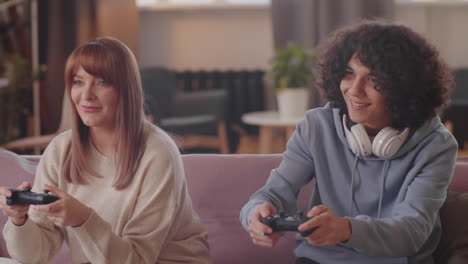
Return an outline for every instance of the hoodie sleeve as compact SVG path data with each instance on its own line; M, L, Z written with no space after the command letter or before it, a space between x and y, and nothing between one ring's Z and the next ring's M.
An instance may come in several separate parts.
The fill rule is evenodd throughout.
M309 138L313 137L312 124L312 118L309 114L304 120L299 123L291 138L287 144L287 149L283 154L283 159L278 168L272 170L268 179L265 185L251 196L249 200L242 209L240 215L240 220L245 230L248 230L249 218L258 206L265 202L269 202L273 204L278 211L295 213L297 210L297 197L300 189L310 181L314 177L315 171L313 159L309 151Z
M427 241L438 238L430 237L439 220L439 210L442 206L446 198L446 192L452 176L456 159L457 145L453 137L446 134L438 135L430 141L418 154L413 165L409 170L417 170L416 175L408 186L405 198L401 203L396 204L391 215L383 218L373 218L369 216L361 215L354 217L349 217L352 227L352 235L346 245L368 255L397 257L415 255Z

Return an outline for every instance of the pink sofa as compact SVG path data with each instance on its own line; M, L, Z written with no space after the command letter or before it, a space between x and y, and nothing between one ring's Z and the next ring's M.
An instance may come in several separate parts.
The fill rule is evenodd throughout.
M266 263L294 263L294 257L292 251L295 245L292 233L288 233L279 243L275 249L269 249L257 247L252 244L248 233L243 230L239 222L239 214L240 210L251 194L265 183L271 169L276 167L281 160L281 155L229 155L198 154L183 156L189 190L195 209L208 229L211 254L215 264ZM455 176L450 186L448 201L441 211L441 215L445 230L440 246L435 255L438 264L468 263L468 209L468 193L461 192L468 192L468 158L460 158L457 162ZM24 180L32 180L35 167L38 157L23 157L0 149L0 173L1 185L10 186L16 186ZM51 263L71 263L67 248L65 245L61 252ZM310 184L300 196L300 208L305 208L311 186ZM8 257L2 236L0 234L0 256ZM6 219L0 212L0 228L5 223Z

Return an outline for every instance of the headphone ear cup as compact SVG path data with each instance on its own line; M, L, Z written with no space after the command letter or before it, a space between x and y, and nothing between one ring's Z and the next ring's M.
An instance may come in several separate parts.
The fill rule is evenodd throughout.
M345 135L353 153L359 156L366 156L370 154L372 150L372 145L369 139L365 130L361 125L357 124L351 127L351 132L348 128L346 124L346 115L343 115L343 124Z
M360 146L359 148L358 143L356 139L353 134L349 131L347 127L345 125L345 132L346 138L348 142L353 153L358 154L359 156L360 150Z
M354 154L359 155L360 151L360 146L359 148L358 143L355 137L349 130L346 124L346 115L343 115L343 126L346 138L350 146L351 150Z
M372 144L363 126L359 124L358 124L351 126L351 132L354 136L357 142L360 149L359 154L362 158L362 156L367 156L371 154L372 154Z
M386 127L379 132L376 136L373 141L372 148L373 152L375 155L385 159L389 159L393 157L404 143L409 133L409 129L407 127L400 135L398 131L390 127Z

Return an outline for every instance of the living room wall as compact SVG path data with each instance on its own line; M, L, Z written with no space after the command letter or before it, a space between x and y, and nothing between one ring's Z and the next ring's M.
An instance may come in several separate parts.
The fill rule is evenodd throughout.
M440 2L428 1L413 1L413 3L401 3L397 5L396 14L396 20L411 27L415 30L424 35L436 46L449 65L454 68L468 67L468 51L467 46L468 40L468 36L466 28L468 24L468 1L461 1L445 0Z
M192 69L250 69L257 68L264 69L268 66L267 61L272 56L273 47L270 10L268 6L261 7L255 6L250 8L212 9L140 10L140 33L139 38L140 62L141 66L160 65L179 70ZM411 27L417 31L427 36L432 43L438 47L442 55L451 67L468 67L468 53L465 46L468 41L468 34L463 34L468 24L468 2L446 0L438 2L420 1L397 1L396 12L396 20Z
M157 10L140 10L140 17L139 58L141 67L160 65L177 70L243 70L266 69L268 59L272 56L273 50L270 10L267 6L261 7L255 7L212 9Z

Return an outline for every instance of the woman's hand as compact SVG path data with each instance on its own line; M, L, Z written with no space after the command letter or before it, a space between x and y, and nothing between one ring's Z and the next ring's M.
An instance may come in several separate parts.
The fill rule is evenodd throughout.
M315 227L318 227L312 234L305 238L310 244L317 246L332 246L344 241L348 240L351 236L351 225L348 219L341 217L336 216L331 210L323 205L314 206L307 214L307 217L312 218L308 221L302 224L297 229L302 232L309 230Z
M9 188L5 187L0 187L0 207L4 215L9 217L14 224L18 226L23 226L26 221L27 217L27 213L29 209L29 205L16 205L8 206L6 203L6 198L11 196L12 194ZM27 182L24 182L15 189L23 190L27 188L27 187L31 187L31 183Z
M77 227L82 225L89 217L91 213L91 209L80 202L71 196L55 187L47 185L45 186L48 190L55 195L61 199L46 205L36 205L32 207L35 210L44 214L56 225L63 228L68 226Z
M256 245L270 248L274 246L280 238L281 234L280 232L276 232L272 233L272 229L264 224L260 221L260 217L266 218L267 217L276 214L276 209L271 203L267 202L259 206L251 216L249 226L249 232L253 242ZM270 234L272 235L265 235L265 233Z

